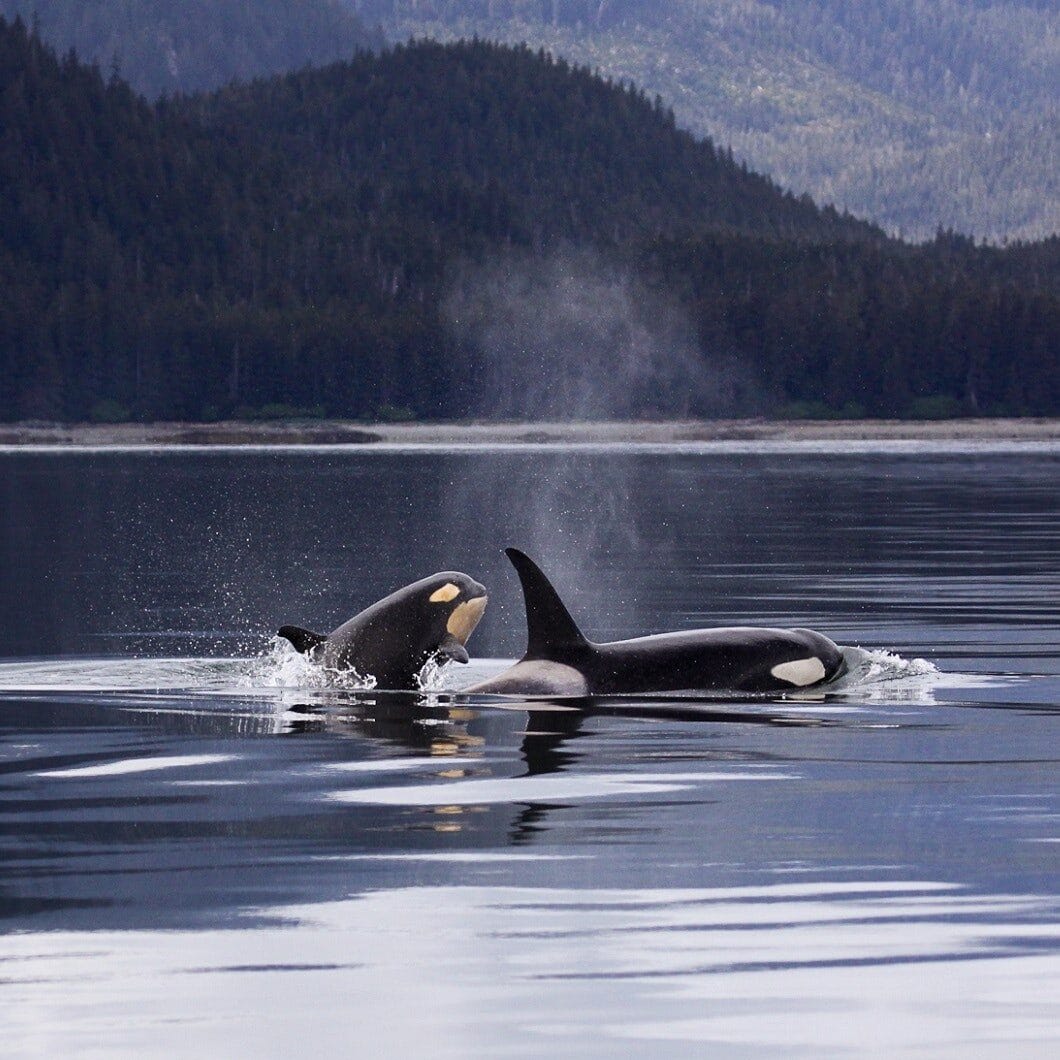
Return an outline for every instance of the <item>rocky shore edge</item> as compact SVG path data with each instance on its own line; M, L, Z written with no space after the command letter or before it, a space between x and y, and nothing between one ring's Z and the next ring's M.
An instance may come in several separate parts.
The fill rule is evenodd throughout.
M119 448L186 446L406 445L411 446L582 444L673 444L768 441L772 442L911 441L938 442L1060 442L1060 418L969 419L928 421L866 420L777 421L761 419L644 421L400 423L366 423L342 421L308 421L259 423L235 421L208 423L49 424L31 423L0 425L0 447Z

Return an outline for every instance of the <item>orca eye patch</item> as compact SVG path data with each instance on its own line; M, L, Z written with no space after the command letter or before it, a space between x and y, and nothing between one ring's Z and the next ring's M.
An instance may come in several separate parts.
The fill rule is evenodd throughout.
M433 592L429 598L431 603L448 602L459 596L461 590L453 583L449 582Z

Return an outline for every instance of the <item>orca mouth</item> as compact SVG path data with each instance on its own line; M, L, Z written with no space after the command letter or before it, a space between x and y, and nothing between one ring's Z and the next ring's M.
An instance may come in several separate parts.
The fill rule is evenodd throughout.
M447 632L456 638L461 644L465 644L483 615L489 597L484 592L482 595L469 599L460 603L449 616L446 626Z

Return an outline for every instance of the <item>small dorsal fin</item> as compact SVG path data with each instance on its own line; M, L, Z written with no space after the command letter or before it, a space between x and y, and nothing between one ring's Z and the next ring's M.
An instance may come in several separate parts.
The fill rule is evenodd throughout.
M308 653L326 641L328 636L317 633L292 625L285 625L279 629L277 635L288 640L299 653Z
M516 569L523 590L526 613L528 642L525 659L561 659L571 651L586 647L588 643L548 579L536 564L522 552L514 548L506 548L505 553Z

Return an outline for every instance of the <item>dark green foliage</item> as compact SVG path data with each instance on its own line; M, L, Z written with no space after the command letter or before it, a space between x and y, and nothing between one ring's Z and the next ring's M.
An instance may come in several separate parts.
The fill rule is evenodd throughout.
M534 298L557 268L594 270L595 309L579 318L577 275L556 318L578 322L586 338L549 362L558 394L576 377L624 382L620 362L651 348L637 370L660 363L660 335L689 334L680 373L664 373L638 410L647 413L722 411L769 411L791 402L819 402L836 413L859 406L869 413L1059 412L1060 240L997 251L945 233L925 248L897 244L869 226L789 196L673 126L672 115L639 94L531 52L483 44L422 44L199 97L147 104L119 80L53 54L20 25L0 24L0 417L78 420L302 416L423 417L489 413L479 384L499 371L524 379L540 369L533 350L460 327L452 306L480 313L475 279L509 267L539 269ZM587 350L616 362L584 373L578 363ZM640 300L622 321L595 319L608 308ZM480 287L518 299L519 271L504 284ZM658 305L659 335L648 334Z
M700 237L689 241L659 241L643 265L685 286L702 335L738 350L753 365L764 394L799 402L795 414L866 412L871 415L932 417L955 414L1056 414L1060 409L1060 238L1007 250L977 248L963 238L942 233L932 245L771 243L743 238Z

